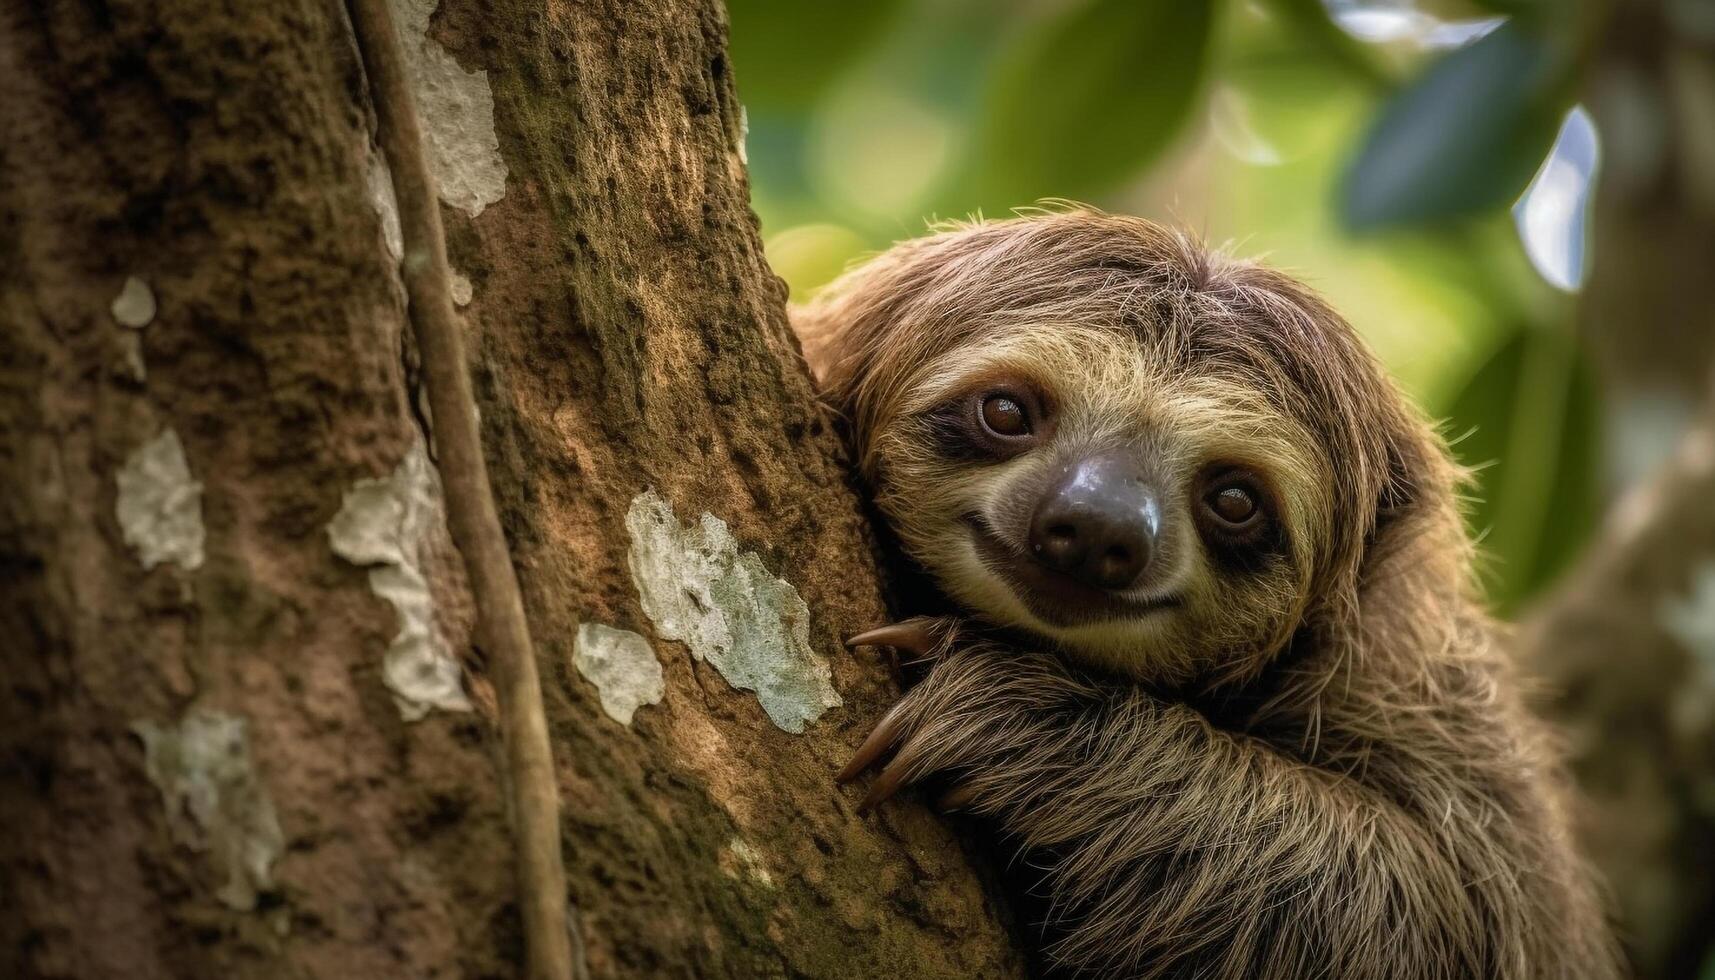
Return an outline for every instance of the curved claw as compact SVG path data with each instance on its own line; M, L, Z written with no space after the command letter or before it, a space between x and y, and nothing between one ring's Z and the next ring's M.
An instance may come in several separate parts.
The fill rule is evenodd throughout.
M938 645L939 640L932 627L934 620L923 616L869 630L853 636L846 641L846 646L883 645L905 650L920 656L926 655Z
M835 776L836 783L847 783L868 768L888 750L898 739L903 728L904 703L900 702L893 707L876 725L847 764Z
M874 782L858 806L858 812L865 813L876 805L889 799L914 778L912 771L918 754L912 750L914 743L906 746L884 769Z
M945 812L951 812L965 809L975 798L977 794L977 787L972 783L967 782L954 787L939 798L936 803L936 807Z

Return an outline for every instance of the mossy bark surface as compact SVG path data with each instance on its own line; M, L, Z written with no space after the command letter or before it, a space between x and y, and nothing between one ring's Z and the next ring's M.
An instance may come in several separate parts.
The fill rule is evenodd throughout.
M364 566L335 554L327 530L355 487L391 476L417 445L433 446L374 174L373 116L345 13L333 0L249 4L61 0L8 6L0 17L0 418L0 756L0 974L11 976L512 976L521 954L489 692L460 565L437 529L413 553L437 635L466 665L471 708L404 720L382 665L403 624ZM447 181L463 204L443 207L453 265L471 286L464 305L489 461L536 639L559 772L569 884L592 976L1005 976L1021 967L954 834L923 807L901 803L866 819L830 777L897 689L874 654L844 652L839 638L885 619L874 544L828 419L816 405L750 210L724 15L716 2L442 2L422 39L464 74L484 72L504 193L469 208L469 173ZM808 647L826 665L841 702L790 733L682 642L663 638L639 601L626 516L652 490L686 527L718 518L745 554L803 599ZM120 500L120 472L164 432L176 435L196 497L202 556L146 564ZM664 668L665 694L621 725L573 662L574 636L585 622L641 633ZM453 128L440 162L492 179L479 132ZM165 753L203 731L239 732L213 762ZM136 277L154 305L141 327L134 303L112 307ZM400 0L396 17L426 16L433 3Z

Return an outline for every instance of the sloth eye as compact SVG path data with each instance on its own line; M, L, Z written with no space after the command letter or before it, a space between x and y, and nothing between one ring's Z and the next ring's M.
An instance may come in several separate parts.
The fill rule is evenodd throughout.
M1053 406L1043 392L1026 382L1007 379L991 379L981 387L974 386L920 416L928 446L940 456L977 463L1005 462L1030 451L1053 434L1056 421Z
M1215 489L1206 499L1206 506L1220 520L1235 527L1243 527L1257 515L1259 509L1256 500L1247 488L1237 485L1228 485Z
M992 394L982 401L979 414L982 424L992 434L1005 438L1014 438L1030 434L1030 420L1024 407L1015 399L1005 394Z
M1238 574L1254 573L1266 568L1275 557L1288 554L1292 546L1285 527L1276 520L1277 500L1269 493L1269 485L1261 473L1244 466L1218 465L1203 472L1192 497L1195 522L1210 557L1219 568Z

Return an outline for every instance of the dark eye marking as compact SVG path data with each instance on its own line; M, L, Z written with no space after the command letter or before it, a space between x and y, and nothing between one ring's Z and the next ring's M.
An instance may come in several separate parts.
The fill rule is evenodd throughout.
M1258 572L1273 559L1289 553L1289 542L1267 483L1258 473L1243 466L1218 465L1207 469L1196 483L1193 496L1196 524L1211 557L1218 566L1237 572Z
M1051 431L1053 419L1044 400L1032 387L1016 382L997 382L975 388L919 416L927 437L937 452L947 458L970 461L997 461L1012 458L1039 444Z
M968 419L968 410L961 400L935 408L920 417L926 440L936 453L944 458L964 462L977 462L989 459L990 455L977 441L973 440Z

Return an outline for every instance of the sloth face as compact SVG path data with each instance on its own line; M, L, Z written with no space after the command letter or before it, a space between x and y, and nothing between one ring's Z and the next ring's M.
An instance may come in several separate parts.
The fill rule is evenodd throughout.
M849 421L863 472L904 545L954 599L982 618L1030 633L1087 662L1153 683L1213 685L1253 675L1300 630L1341 629L1355 612L1371 558L1426 527L1457 527L1453 491L1458 478L1440 441L1387 379L1350 326L1305 286L1277 271L1210 252L1189 236L1145 220L1078 210L959 225L898 245L848 273L793 318L825 397Z
M909 551L955 600L992 622L1032 633L1097 666L1133 676L1168 682L1247 672L1286 641L1304 612L1316 554L1333 506L1330 462L1314 436L1241 371L1200 356L1186 333L1025 322L982 332L924 361L902 381L888 417L879 420L868 446L879 502Z

